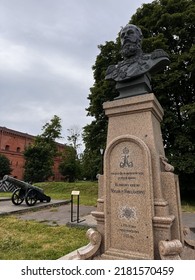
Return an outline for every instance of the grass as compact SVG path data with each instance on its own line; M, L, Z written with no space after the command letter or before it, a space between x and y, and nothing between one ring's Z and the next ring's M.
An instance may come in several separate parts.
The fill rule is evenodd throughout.
M45 260L54 260L88 243L86 236L86 229L76 228L72 228L65 226L51 226L34 221L23 221L14 216L0 216L0 260L36 260L40 259ZM72 190L80 190L80 203L83 205L89 205L94 206L96 205L98 189L97 182L80 181L80 182L71 183L61 182L47 182L36 184L38 186L44 189L45 194L51 196L52 199L70 199ZM182 210L188 212L195 212L195 201L188 199L182 200ZM11 197L11 193L0 193L0 196L6 196Z
M20 220L13 216L4 216L0 218L0 260L39 260L37 259L45 260L53 260L57 259L66 254L88 243L86 236L86 229L78 228L72 228L64 226L50 226L34 221L26 221Z
M181 207L183 212L195 212L195 200L189 199L184 199L186 200L182 200L181 203Z
M54 225L56 226L51 226L34 221L23 221L14 216L0 216L0 260L36 260L40 259L45 260L54 260L78 248L83 246L89 242L86 237L86 229ZM80 181L80 182L71 183L61 182L47 182L35 184L43 189L45 194L51 196L52 199L70 199L72 190L80 190L80 204L84 205L95 206L97 201L97 197L98 189L97 182ZM4 196L11 197L12 193L0 193L0 196Z
M0 197L6 197L11 198L12 194L11 192L0 192Z
M71 197L71 193L73 190L76 191L80 191L80 203L81 205L92 206L96 206L97 202L98 191L98 187L97 182L83 181L80 181L72 183L64 182L50 182L38 183L34 185L38 186L44 190L45 194L50 196L53 199L68 199L68 201Z
M192 190L182 190L181 193L181 201L182 211L187 212L195 212L195 190L191 189Z

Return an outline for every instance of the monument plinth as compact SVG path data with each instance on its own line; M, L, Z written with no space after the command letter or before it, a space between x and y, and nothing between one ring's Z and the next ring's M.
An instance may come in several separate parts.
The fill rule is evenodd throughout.
M105 210L105 252L102 257L111 258L118 255L119 258L142 259L160 259L158 245L161 240L172 240L172 235L182 241L181 224L181 211L179 201L179 193L178 186L173 179L172 169L170 167L170 172L165 171L165 165L168 165L165 157L160 125L163 115L163 110L153 93L149 94L140 95L104 103L104 107L105 113L108 117L107 150L106 148L104 163L104 186L105 192L104 196ZM174 192L174 199L171 212L168 201L170 192ZM168 181L173 183L171 188L170 185L168 194L164 195L164 188ZM119 249L124 247L129 253L127 254L124 249L122 254ZM129 219L122 214L130 214ZM119 244L123 242L123 247ZM117 243L117 247L112 245Z

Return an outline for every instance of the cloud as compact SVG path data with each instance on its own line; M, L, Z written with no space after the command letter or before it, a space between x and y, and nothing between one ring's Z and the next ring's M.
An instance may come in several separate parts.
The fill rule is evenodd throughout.
M86 116L86 109L89 105L88 100L89 90L93 83L93 76L92 67L99 52L97 45L102 44L106 41L115 40L121 26L127 24L131 16L144 1L136 1L123 0L119 2L111 0L73 0L69 1L61 0L56 1L50 0L42 0L38 1L30 0L1 0L0 5L0 102L1 106L0 115L0 126L5 126L9 128L35 135L39 134L43 125L56 114L62 119L63 133L66 139L67 130L73 126L82 127L91 122L91 118Z
M4 72L5 71L23 72L29 69L29 60L30 58L27 52L27 49L22 45L15 44L6 39L0 38L0 71Z

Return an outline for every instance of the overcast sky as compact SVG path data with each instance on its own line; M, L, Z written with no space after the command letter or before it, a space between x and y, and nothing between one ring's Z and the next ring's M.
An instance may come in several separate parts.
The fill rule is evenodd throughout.
M62 135L64 139L59 142L67 143L68 129L75 128L82 129L86 124L91 123L91 118L86 116L86 109L89 105L88 99L89 89L93 84L93 73L91 68L99 52L97 46L111 40L115 40L121 27L127 24L131 17L141 5L153 1L135 0L39 0L0 0L0 125L12 129L34 135L40 134L43 125L56 115L62 119Z

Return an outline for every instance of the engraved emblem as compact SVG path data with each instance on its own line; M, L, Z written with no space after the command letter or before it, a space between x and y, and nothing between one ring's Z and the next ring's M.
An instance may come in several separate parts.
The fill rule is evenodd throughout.
M136 209L135 207L122 206L120 207L119 207L118 211L118 215L119 219L125 219L129 221L130 220L137 220Z
M126 147L123 149L122 160L120 163L120 167L122 168L126 168L133 167L133 162L131 161L129 161L129 154L128 156L129 152L129 149Z

